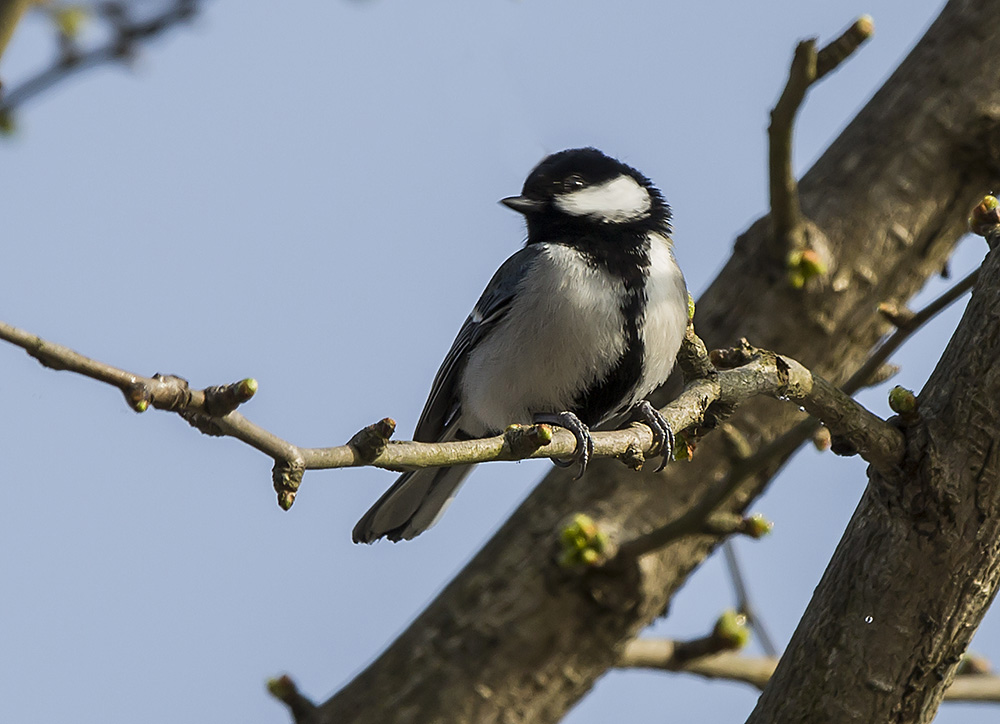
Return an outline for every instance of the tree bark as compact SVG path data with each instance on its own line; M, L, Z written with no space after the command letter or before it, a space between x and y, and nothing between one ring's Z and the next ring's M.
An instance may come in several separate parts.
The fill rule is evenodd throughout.
M904 303L942 266L965 228L966 213L991 182L1000 113L1000 27L995 21L1000 1L952 0L903 64L801 181L800 192L811 244L830 258L830 274L797 290L788 284L783 260L774 257L768 218L760 219L737 240L731 259L697 305L696 328L710 346L728 346L744 335L754 344L795 357L832 382L844 382L888 329L875 309L880 302ZM458 576L375 662L313 713L309 723L380 722L555 722L617 661L623 645L665 610L673 594L720 540L707 535L685 538L642 558L633 569L616 574L582 576L558 568L554 553L559 531L568 515L585 511L619 542L675 519L726 475L732 463L716 434L703 440L692 463L672 465L661 475L637 474L614 461L598 461L580 482L555 469ZM761 399L742 406L729 421L758 449L802 418L795 407ZM949 612L935 607L933 620L895 633L914 648L947 637L952 656L972 632L950 633ZM853 670L872 642L863 623L843 632L853 656L798 658L798 668L825 667L809 681L834 667ZM726 502L726 510L740 512L761 492L784 460L777 460ZM845 585L861 592L875 590L862 570ZM768 690L784 695L777 682ZM898 537L903 518L895 517Z

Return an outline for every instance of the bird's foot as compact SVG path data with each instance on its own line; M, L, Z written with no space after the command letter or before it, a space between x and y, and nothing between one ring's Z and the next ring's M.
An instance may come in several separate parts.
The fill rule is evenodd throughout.
M543 423L554 424L566 429L574 435L577 445L572 457L567 460L552 458L552 462L559 467L569 467L578 463L580 467L579 473L573 479L580 479L586 470L593 452L593 440L587 426L573 412L565 411L558 413L539 413L534 416L534 423Z
M641 422L649 426L653 433L654 438L659 444L658 454L661 458L661 462L654 472L661 472L673 456L675 441L674 434L670 425L660 412L647 400L643 400L633 406L629 413L630 420Z

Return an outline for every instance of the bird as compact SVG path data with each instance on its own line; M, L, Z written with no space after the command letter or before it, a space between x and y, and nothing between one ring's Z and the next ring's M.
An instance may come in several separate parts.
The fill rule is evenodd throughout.
M436 375L412 439L427 442L471 439L498 434L512 424L547 423L565 427L578 442L571 460L552 460L562 466L578 464L580 477L594 449L590 429L631 419L648 423L659 443L664 465L673 452L673 433L664 417L645 399L669 377L688 324L688 291L673 252L671 210L660 191L638 170L592 147L563 150L546 157L529 173L520 193L499 202L524 216L527 229L526 244L499 267L461 328ZM435 525L473 465L405 471L353 528L354 543L411 539Z

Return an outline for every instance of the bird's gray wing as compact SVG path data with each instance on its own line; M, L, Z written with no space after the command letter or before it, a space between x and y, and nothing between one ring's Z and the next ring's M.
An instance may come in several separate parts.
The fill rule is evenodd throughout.
M534 245L523 248L504 262L493 276L471 313L464 323L436 375L429 395L414 432L414 441L437 442L445 432L457 419L460 413L460 397L458 387L469 353L483 336L505 316L515 292L543 249Z

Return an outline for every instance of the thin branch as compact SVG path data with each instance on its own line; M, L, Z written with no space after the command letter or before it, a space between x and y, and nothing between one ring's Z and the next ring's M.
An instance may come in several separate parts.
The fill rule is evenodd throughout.
M775 659L778 654L777 649L762 620L757 614L756 609L750 598L748 586L746 584L735 548L735 543L732 539L728 539L722 544L728 572L734 587L737 600L737 610L746 617L747 622L756 634L766 655Z
M732 651L717 653L695 658L687 658L676 655L685 643L664 639L635 639L627 644L618 662L618 668L641 668L690 673L712 679L720 679L743 682L762 690L774 672L778 659L774 657L749 657ZM945 701L959 701L1000 702L1000 676L989 674L960 674L944 694Z
M874 28L872 18L863 15L838 38L817 53L815 38L800 42L796 48L786 85L771 114L771 121L768 128L769 148L769 183L771 218L773 229L773 250L775 258L783 259L789 250L803 246L800 238L803 222L799 201L797 184L792 165L792 145L794 120L810 86L832 71L872 35Z
M62 51L51 66L0 95L0 116L9 116L13 110L57 83L76 73L111 62L131 60L135 55L137 44L159 35L180 23L190 20L198 10L198 0L176 0L173 4L159 13L144 20L132 21L125 16L125 6L120 3L107 3L105 13L112 28L112 37L104 44L83 52L79 52L64 44Z
M567 430L532 426L527 434L518 426L492 438L439 443L388 442L394 425L389 419L376 425L385 439L379 445L358 445L358 435L349 444L325 448L303 448L286 441L246 419L233 408L256 391L256 383L249 379L223 388L190 389L184 379L167 375L146 377L90 359L66 347L0 322L0 338L21 347L47 367L75 372L121 389L132 408L141 412L149 406L177 413L205 434L234 437L275 459L274 480L282 507L290 506L305 470L371 465L396 470L530 458L565 457L574 451L577 442ZM824 421L834 432L851 440L861 455L879 469L892 471L902 454L902 434L794 360L742 344L741 348L717 355L725 365L739 365L691 382L677 399L660 411L676 431L702 424L712 403L732 407L755 395L763 394L795 401ZM636 461L656 452L658 444L648 426L638 422L622 430L594 433L594 456ZM704 346L690 328L684 345L696 355L704 356ZM704 515L698 525L708 525L709 515Z

